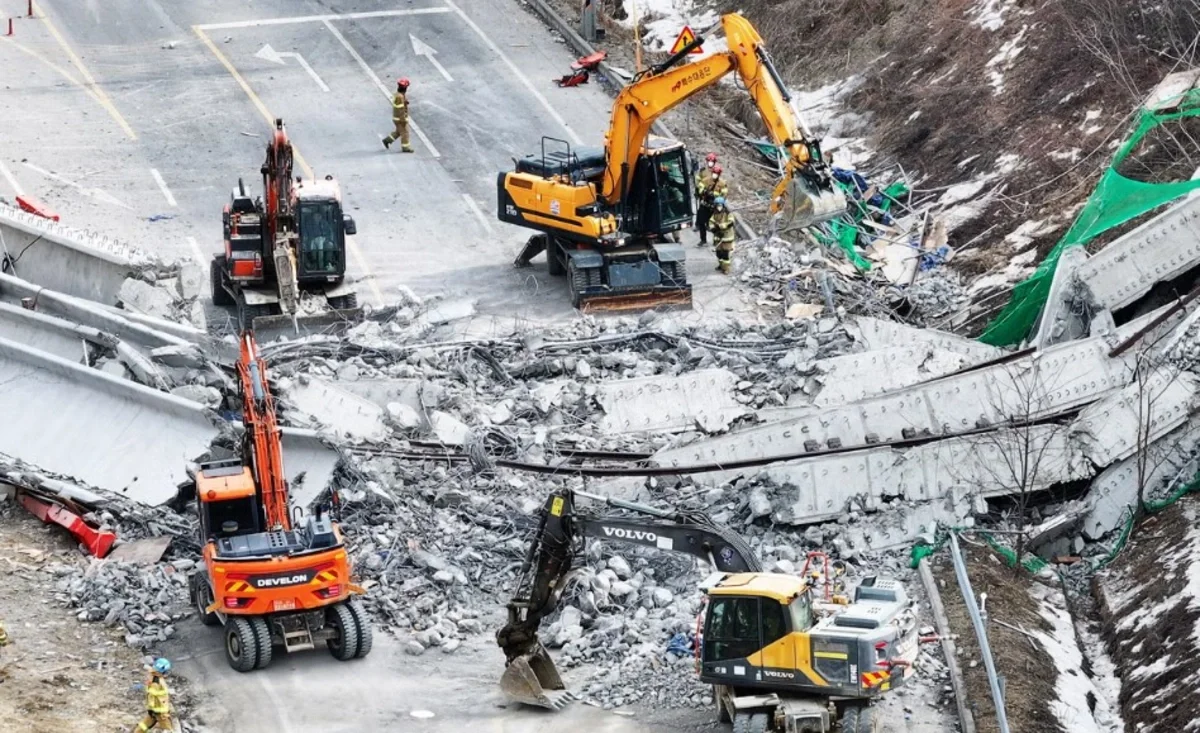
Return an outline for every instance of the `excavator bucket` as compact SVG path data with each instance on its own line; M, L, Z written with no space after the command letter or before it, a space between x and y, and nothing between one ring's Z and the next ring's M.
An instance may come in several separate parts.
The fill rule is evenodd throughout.
M780 218L779 229L786 230L803 228L816 225L839 217L846 211L847 202L844 194L837 188L822 190L816 189L800 175L782 180L775 189L771 211Z
M539 642L535 651L515 658L508 664L500 680L500 686L503 693L512 700L523 704L557 710L564 708L577 697L566 689L554 663L543 645Z
M654 308L674 308L687 309L692 307L693 300L691 285L675 288L660 288L650 292L601 294L597 295L582 295L579 300L579 310L585 314L609 312L642 311Z

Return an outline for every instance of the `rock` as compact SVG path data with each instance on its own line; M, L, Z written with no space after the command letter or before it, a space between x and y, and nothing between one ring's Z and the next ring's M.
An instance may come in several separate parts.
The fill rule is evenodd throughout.
M433 411L430 415L430 422L431 428L440 442L446 445L463 445L466 441L470 431L468 426L447 413L440 411Z
M413 408L406 404L395 402L390 402L385 406L393 423L401 429L410 430L418 428L421 424L421 419L419 413Z
M629 583L625 581L617 581L611 584L610 593L611 595L619 598L626 598L635 591L634 587Z
M360 368L355 363L347 363L338 368L336 372L338 380L354 382L359 380L361 372Z
M121 303L125 309L145 315L165 320L171 319L176 301L167 290L151 285L140 279L128 278L122 283L118 296Z
M437 571L448 569L449 565L443 558L423 550L414 550L411 554L411 558L414 564L418 567L430 569Z
M180 274L176 282L176 290L180 298L187 300L198 298L202 295L206 282L206 272L198 266L191 264L184 264L180 269Z
M592 373L592 369L590 365L587 361L580 359L577 363L575 371L577 376L582 379L589 379Z
M488 417L494 425L502 425L507 423L512 419L513 415L512 409L513 405L512 400L505 400L491 407Z
M461 645L461 641L457 639L449 639L441 648L443 653L447 654L451 654L457 650Z
M206 365L205 359L197 346L190 344L184 345L171 345L159 347L151 350L150 355L152 360L169 367L189 369L204 369Z
M418 641L414 639L411 639L405 643L403 649L406 654L414 656L418 656L424 653L426 647Z
M571 606L566 606L562 611L560 615L559 621L564 627L581 626L582 618L582 613L578 608Z
M788 560L782 558L775 561L774 566L774 571L779 573L791 575L795 573L796 569L794 563Z
M670 606L674 600L674 595L670 590L660 587L654 589L651 593L655 607L664 608Z
M220 392L216 389L211 387L200 385L184 385L170 390L171 394L193 402L199 403L211 409L215 409L219 408L222 402L222 397Z
M106 359L98 362L100 371L113 376L124 379L129 378L129 372L123 363L116 359Z
M454 574L447 570L440 570L434 573L433 578L436 581L448 585L454 583Z
M751 518L754 519L770 515L772 511L772 504L765 491L762 487L756 487L750 492L749 503L749 507Z
M618 579L625 580L632 576L632 570L628 562L623 558L619 556L614 556L608 559L608 566L616 575Z

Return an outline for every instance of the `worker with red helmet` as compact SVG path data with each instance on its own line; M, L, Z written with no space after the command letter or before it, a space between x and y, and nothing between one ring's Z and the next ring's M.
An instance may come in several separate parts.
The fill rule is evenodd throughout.
M706 155L705 164L696 176L695 190L698 203L696 221L696 227L700 238L697 246L704 247L707 243L707 234L709 222L714 212L714 202L717 197L728 196L728 186L722 178L722 169L718 162L717 154L711 152Z
M408 112L407 91L410 85L409 78L402 77L397 80L397 90L392 102L392 117L395 130L383 140L384 147L389 149L391 143L398 139L401 143L401 150L406 153L414 152L410 142L408 131Z

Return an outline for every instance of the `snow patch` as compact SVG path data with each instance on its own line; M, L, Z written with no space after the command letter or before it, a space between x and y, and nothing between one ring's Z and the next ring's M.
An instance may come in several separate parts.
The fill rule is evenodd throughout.
M644 31L642 38L642 47L650 52L668 53L684 27L688 26L697 34L718 23L721 17L714 11L696 9L694 0L639 0L636 4L637 21L643 23ZM702 53L691 58L699 58L728 50L726 39L713 36L705 41L702 47ZM636 19L631 11L624 20L617 21L624 27L633 28Z
M1100 693L1094 680L1086 674L1083 668L1083 655L1076 641L1074 623L1061 593L1036 584L1031 588L1031 594L1040 605L1039 613L1054 629L1049 633L1036 630L1029 632L1040 642L1056 665L1058 673L1053 697L1050 701L1050 708L1065 730L1075 733L1119 733L1125 729L1119 714L1110 709L1107 698ZM1090 698L1095 704L1095 712L1091 712Z
M972 24L993 32L1004 26L1004 17L1016 5L1016 0L981 0L966 12L972 19Z
M1004 87L1004 74L1011 69L1017 57L1024 50L1024 46L1020 45L1029 27L1028 25L1023 25L1017 34L1002 45L997 53L987 62L986 66L994 95L1002 94Z

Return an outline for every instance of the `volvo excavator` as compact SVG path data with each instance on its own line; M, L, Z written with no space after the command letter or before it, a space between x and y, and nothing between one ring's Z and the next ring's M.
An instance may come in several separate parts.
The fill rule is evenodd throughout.
M551 493L543 506L514 597L507 605L508 622L496 635L507 661L500 685L503 692L515 702L555 709L566 707L575 696L566 688L537 632L544 618L556 611L574 575L575 560L583 554L585 538L622 542L663 551L684 553L705 561L716 571L700 585L706 596L699 622L696 655L700 681L713 685L719 722L734 723L734 731L821 733L837 730L847 733L876 733L882 728L869 703L910 677L918 649L916 615L902 587L894 579L866 576L850 594L836 581L840 574L823 553L812 553L800 576L762 572L761 564L745 540L702 513L673 511L567 489ZM588 499L619 510L601 515L577 511L576 499Z
M293 179L293 149L282 120L276 118L275 129L266 147L266 157L261 169L265 199L252 198L241 178L222 214L224 253L215 255L210 264L211 297L215 306L236 306L242 328L256 328L262 331L292 324L297 331L300 326L299 308L302 291L320 291L335 314L303 318L309 325L323 325L335 321L343 321L357 314L357 294L345 281L347 236L357 234L354 219L343 212L339 183L329 174L322 180Z
M544 250L551 275L567 275L573 305L586 312L691 304L691 287L687 281L684 248L677 243L678 232L690 226L694 212L691 157L681 142L649 135L654 121L670 110L735 71L742 86L751 95L772 141L787 153L782 179L773 190L770 208L781 228L813 226L840 216L846 209L845 197L836 186L817 140L802 122L756 28L738 13L720 19L729 50L678 66L705 38L700 36L664 62L640 72L615 99L604 147L572 149L565 141L543 138L541 152L515 161L515 171L498 174L498 219L539 232L530 238L514 264L524 266Z
M199 538L203 548L200 568L191 576L190 595L204 625L224 624L225 650L229 665L240 673L263 668L270 664L275 646L290 652L311 649L323 640L334 657L343 661L366 656L373 646L373 632L366 610L354 599L365 591L351 582L350 565L341 529L324 507L296 522L303 513L290 507L289 489L284 472L280 430L264 360L259 355L253 335L248 330L241 335L238 373L244 428L240 458L201 463L195 481L199 510Z

